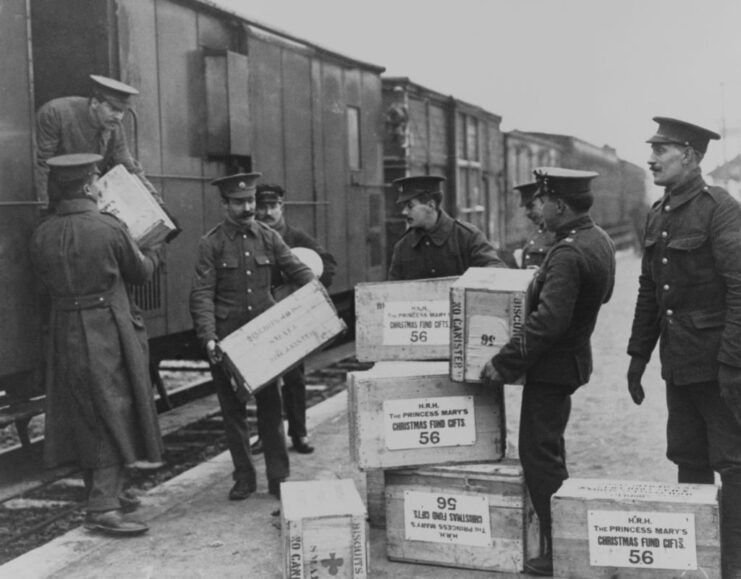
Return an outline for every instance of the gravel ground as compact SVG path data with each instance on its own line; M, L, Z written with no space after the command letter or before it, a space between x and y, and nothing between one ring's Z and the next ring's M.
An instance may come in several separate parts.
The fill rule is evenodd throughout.
M629 358L626 352L637 291L637 282L640 269L640 257L627 250L618 254L616 287L611 301L602 308L592 340L594 360L594 371L590 383L579 389L572 397L572 412L566 435L567 457L570 475L579 478L602 478L665 482L676 482L676 468L665 456L665 436L666 412L663 382L660 377L657 352L648 367L643 382L646 398L641 406L636 406L628 395L626 376ZM517 441L521 388L514 386L506 386L506 398L510 446Z

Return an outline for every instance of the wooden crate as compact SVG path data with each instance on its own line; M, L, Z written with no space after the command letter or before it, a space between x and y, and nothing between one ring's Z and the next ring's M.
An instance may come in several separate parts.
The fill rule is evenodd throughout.
M538 555L540 537L538 522L525 485L521 467L518 461L508 459L499 463L386 471L387 535L387 555L390 560L513 573L522 571L525 560Z
M281 484L281 518L283 573L284 579L319 579L324 578L345 579L366 579L369 575L369 541L365 507L351 479L337 480L291 481Z
M502 388L486 388L477 384L454 383L448 378L448 362L378 362L371 370L349 373L348 380L349 430L351 455L361 469L388 468L498 460L503 457L506 445L506 429Z
M449 290L456 277L445 277L410 281L395 281L379 283L358 283L355 289L356 332L356 356L359 361L403 360L447 360L449 356Z
M514 334L520 331L527 311L527 288L536 270L519 270L496 268L470 268L451 286L450 295L451 321L450 352L450 378L457 382L480 382L480 373L484 366Z
M126 224L134 240L144 246L152 246L162 242L176 227L168 215L145 187L139 178L130 174L124 166L119 164L114 167L99 179L95 185L98 204L100 210L116 215Z
M386 523L385 477L383 469L369 469L365 471L366 479L366 503L367 507L369 524L373 528L386 529Z
M236 380L238 385L253 393L296 365L308 355L320 348L346 329L346 325L338 316L331 300L321 283L317 280L313 280L290 295L225 338L220 343L227 367Z
M720 579L720 566L718 489L713 485L671 484L631 481L568 479L552 499L554 576L572 579L633 578L646 579L691 578Z

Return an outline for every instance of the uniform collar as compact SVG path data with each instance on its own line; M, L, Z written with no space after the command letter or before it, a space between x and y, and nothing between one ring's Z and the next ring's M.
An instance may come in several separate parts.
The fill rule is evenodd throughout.
M435 246L442 246L448 239L452 231L454 225L454 221L445 211L440 210L438 219L434 226L430 230L414 229L412 233L414 237L413 246L418 246L421 241L425 236L429 238Z
M93 211L97 211L98 209L97 203L93 200L88 198L75 198L73 199L62 199L57 202L54 209L54 213L58 215L63 215Z
M239 234L249 233L254 236L257 236L257 231L259 226L255 219L248 225L238 224L227 217L224 220L223 225L225 233L230 239L234 239Z
M706 188L706 184L703 179L699 168L690 174L686 180L671 190L667 188L661 202L663 206L669 206L673 209L678 207L688 202L699 194L702 190Z
M577 231L590 228L594 226L594 222L589 214L585 214L579 216L574 219L559 226L555 232L555 237L558 242L570 235L576 234Z

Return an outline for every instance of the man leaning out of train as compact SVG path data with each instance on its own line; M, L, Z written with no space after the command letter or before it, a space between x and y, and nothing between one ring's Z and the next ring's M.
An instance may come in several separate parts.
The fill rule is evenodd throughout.
M256 207L256 183L261 173L239 173L212 181L219 191L224 214L224 220L200 239L190 298L190 309L197 335L207 354L222 413L229 449L234 465L233 477L235 482L229 494L229 500L246 500L257 488L257 476L252 460L246 410L247 392L243 388L233 389L227 372L221 364L223 356L219 347L219 341L268 309L276 302L270 289L277 284L273 274L283 274L287 282L302 286L315 278L313 272L293 254L278 232L255 219ZM263 445L269 493L280 498L280 484L289 476L289 461L283 425L281 399L277 380L255 392L259 435Z
M441 207L443 196L442 184L446 179L438 176L427 175L402 178L392 181L399 191L396 203L400 206L407 225L407 230L395 244L388 274L388 280L411 280L461 275L470 267L507 267L498 256L497 252L480 230L473 225L450 217Z

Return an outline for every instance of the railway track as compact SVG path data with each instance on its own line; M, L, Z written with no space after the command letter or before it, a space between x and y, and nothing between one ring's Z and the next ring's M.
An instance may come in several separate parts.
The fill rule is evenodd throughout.
M71 468L48 472L40 471L41 441L36 441L31 449L21 449L0 453L0 473L16 472L18 476L0 479L0 565L33 549L82 524L84 517L85 492L79 472ZM171 402L176 408L159 415L165 448L165 467L152 471L132 469L129 474L129 493L141 494L226 450L226 443L218 405L205 365L180 362L164 362L162 372ZM326 350L307 360L307 407L313 406L345 389L347 372L368 368L369 364L358 363L354 358L354 343L350 342ZM252 432L256 433L256 410L253 403L248 405L248 420Z

